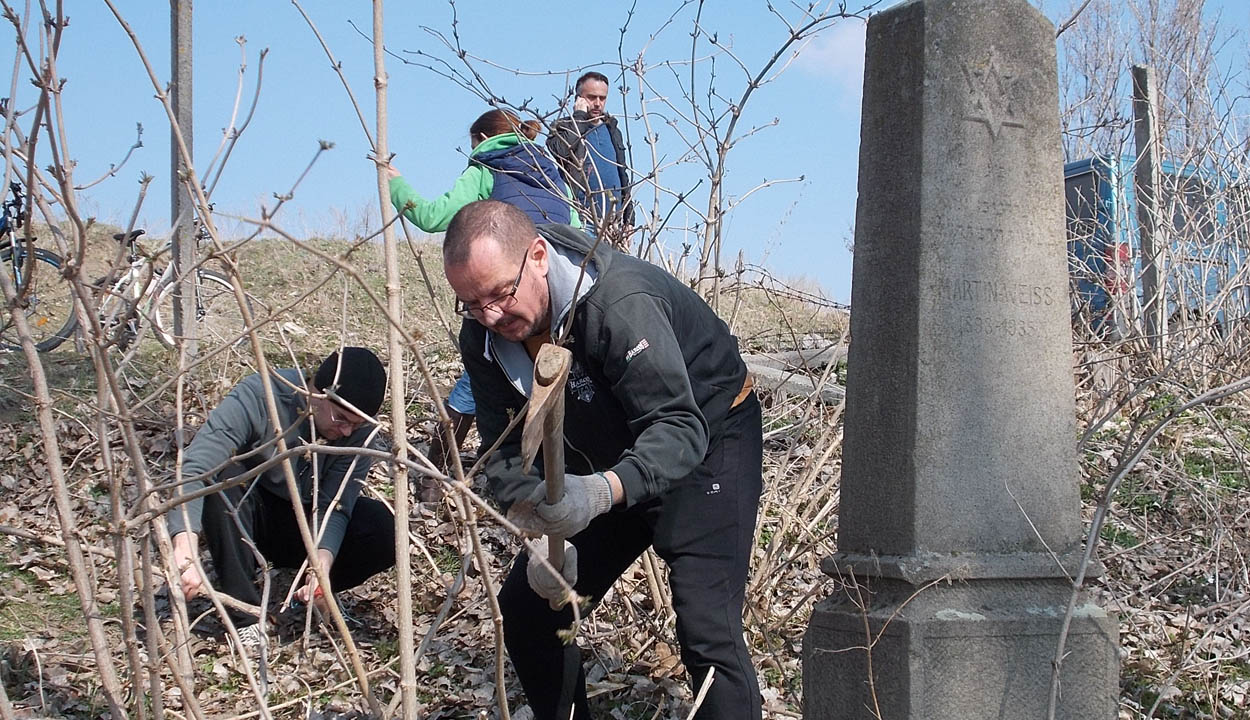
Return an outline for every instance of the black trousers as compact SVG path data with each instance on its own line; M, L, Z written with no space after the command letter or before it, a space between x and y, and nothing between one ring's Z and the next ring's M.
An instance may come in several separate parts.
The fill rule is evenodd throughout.
M682 659L697 693L710 669L715 668L712 683L696 718L761 718L762 701L742 627L743 600L761 488L762 441L760 404L753 394L729 414L721 437L692 475L671 487L661 498L596 517L585 530L569 540L578 548L578 580L574 590L597 603L634 560L651 545L668 566ZM568 720L570 702L578 719L589 718L584 675L577 645L565 646L556 633L572 624L572 608L552 611L547 602L529 588L526 577L527 555L519 554L499 594L507 650L537 720Z
M236 486L205 497L202 519L202 529L218 576L217 589L239 600L255 605L261 603L261 594L256 582L259 566L253 549L244 541L240 526L266 560L276 567L297 568L307 557L301 540L292 505L289 500L256 486L245 495L245 487ZM342 545L328 574L333 591L346 590L359 585L375 574L393 566L395 561L394 516L384 504L370 498L358 497ZM256 618L240 616L232 612L232 619L244 625L256 623ZM228 510L227 503L238 510L238 525ZM311 518L311 508L304 506L305 515Z

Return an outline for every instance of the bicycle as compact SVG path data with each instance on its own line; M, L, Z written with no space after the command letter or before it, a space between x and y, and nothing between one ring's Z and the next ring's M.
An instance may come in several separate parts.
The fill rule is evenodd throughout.
M16 234L26 221L25 198L19 183L13 181L10 185L10 199L4 202L0 216L0 265L4 266L17 292L17 307L23 311L37 350L42 353L52 350L74 334L77 324L70 285L61 275L64 258L49 250L32 246L36 238L17 238ZM0 319L0 351L14 351L22 349L12 314L6 312Z
M155 338L167 348L174 348L177 338L174 333L173 310L174 269L173 263L158 267L153 255L142 250L137 240L145 231L138 229L131 232L113 235L114 239L126 245L128 264L118 277L107 277L95 283L101 294L98 314L105 337L120 350L126 350L139 338L145 325L150 327ZM227 275L198 265L195 270L194 319L201 342L218 345L235 345L246 340L246 325ZM259 301L247 294L245 300L249 311L255 318L255 309ZM206 228L197 221L196 244L207 236ZM171 249L167 242L161 253ZM183 288L192 287L184 282Z

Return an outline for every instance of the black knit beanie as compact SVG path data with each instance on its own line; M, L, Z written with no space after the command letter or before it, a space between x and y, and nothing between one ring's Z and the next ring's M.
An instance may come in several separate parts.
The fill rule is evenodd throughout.
M335 394L369 416L374 416L382 405L386 388L386 372L380 360L371 350L361 347L344 347L341 368L339 368L339 352L333 353L322 362L314 377L314 384L318 391L324 391L333 387ZM337 372L338 384L333 385Z

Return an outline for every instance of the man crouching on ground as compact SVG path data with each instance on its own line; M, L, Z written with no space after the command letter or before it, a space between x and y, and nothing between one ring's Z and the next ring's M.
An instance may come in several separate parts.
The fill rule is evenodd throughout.
M280 462L248 482L177 506L166 515L183 592L188 600L200 594L204 581L195 562L199 535L203 532L217 575L217 589L246 604L259 605L262 599L256 584L258 563L251 544L275 567L299 567L307 558ZM373 461L365 456L309 453L291 459L300 495L299 500L310 527L325 528L317 544L317 561L327 573L334 592L351 588L394 565L394 516L382 502L360 496L361 484ZM279 418L288 449L319 440L336 447L364 447L375 427L367 418L377 414L385 395L386 373L375 353L363 347L347 347L323 360L313 378L313 393L307 392L303 375L298 369L275 370L271 377ZM225 468L207 480L210 484L240 475L275 455L274 426L266 409L262 378L254 374L239 382L211 413L183 454L184 495L206 486L204 476L218 468ZM245 647L264 643L255 617L231 611ZM311 569L294 597L299 601L320 603L323 594ZM329 391L353 409L326 396Z

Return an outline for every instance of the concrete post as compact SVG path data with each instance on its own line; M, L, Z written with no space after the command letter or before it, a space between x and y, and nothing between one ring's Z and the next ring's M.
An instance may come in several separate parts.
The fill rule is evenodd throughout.
M194 203L181 178L187 169L179 152L175 130L171 127L171 250L175 281L173 295L175 337L183 338L188 356L194 356L198 350L195 317L196 275L186 271L196 265L196 237L192 220ZM193 65L193 0L170 0L171 56L171 100L177 122L189 153L193 147L193 108L192 87Z
M842 586L814 609L804 641L804 716L809 720L889 719L1032 720L1046 717L1052 663L1081 547L1074 402L1054 27L1026 0L912 0L875 15L868 21L838 551L822 565ZM1057 718L1111 720L1117 711L1117 622L1092 603L1082 602L1068 636Z
M1142 263L1142 300L1146 332L1152 348L1161 352L1167 327L1164 298L1159 281L1163 271L1161 266L1163 261L1160 204L1161 173L1159 147L1157 140L1156 78L1153 68L1134 64L1132 72L1134 122L1134 134L1136 149L1134 188L1136 198L1140 256Z

